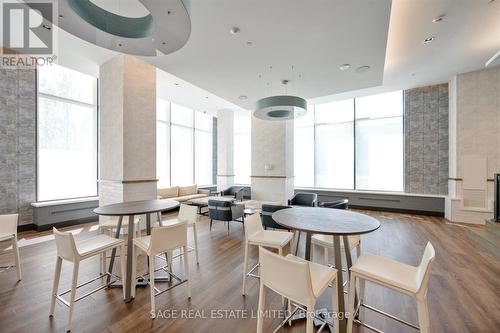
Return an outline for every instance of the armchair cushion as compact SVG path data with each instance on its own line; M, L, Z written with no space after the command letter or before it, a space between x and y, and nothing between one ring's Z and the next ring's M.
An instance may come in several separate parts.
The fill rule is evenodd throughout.
M261 214L263 226L266 228L281 229L287 229L275 222L276 221L272 218L272 214L277 211L283 209L292 208L289 206L276 205L268 204L263 204L262 207L262 212Z
M310 206L315 206L317 201L317 194L313 193L307 193L299 192L295 194L293 198L289 200L288 204L290 205L301 206L307 206L312 207Z

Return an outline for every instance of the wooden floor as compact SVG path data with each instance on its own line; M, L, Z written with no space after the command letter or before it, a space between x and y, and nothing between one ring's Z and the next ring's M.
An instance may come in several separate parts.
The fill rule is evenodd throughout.
M103 290L77 303L74 314L73 332L255 332L257 319L251 318L258 304L258 281L252 278L248 284L248 296L242 297L241 290L243 251L243 233L241 224L232 222L230 235L221 221L216 223L210 233L207 219L203 217L199 224L200 264L196 265L193 254L189 257L192 282L192 299L188 302L184 286L177 287L155 298L162 315L178 317L149 320L149 296L147 287L138 289L135 301L125 304L122 299L121 289ZM376 212L366 212L380 220L381 229L362 237L362 250L389 257L413 265L418 264L427 241L431 241L436 249L437 256L430 281L428 298L432 332L498 332L500 328L500 273L498 237L484 227L467 227L447 223L443 218ZM15 268L0 274L0 332L64 332L67 315L66 307L58 303L54 319L49 319L48 314L56 251L51 232L27 232L19 234L23 280L16 284ZM366 302L417 324L416 305L412 299L374 285L366 284ZM372 313L361 312L362 319L387 332L400 333L417 331ZM80 282L98 273L98 261L96 257L83 263L80 269ZM84 238L97 234L97 223L90 223L68 228L78 237ZM60 290L67 289L71 279L70 264L64 264ZM271 292L267 292L268 308L280 310L281 299ZM285 328L281 331L303 332L305 327L302 321ZM280 322L279 318L265 320L265 330L269 332ZM329 306L329 292L318 302L317 307ZM11 255L0 255L0 265L10 262ZM174 262L174 271L181 272L180 258ZM257 252L255 248L251 252L251 263L256 262ZM322 261L321 251L316 251L315 261ZM354 332L370 332L357 325ZM147 270L142 260L142 270ZM2 244L1 248L6 248L9 244Z

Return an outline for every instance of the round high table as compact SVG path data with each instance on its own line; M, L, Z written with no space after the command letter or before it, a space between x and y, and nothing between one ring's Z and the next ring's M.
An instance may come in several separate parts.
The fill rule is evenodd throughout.
M156 214L176 208L179 206L179 202L174 200L145 200L141 201L132 201L113 204L98 207L93 211L100 216L119 216L115 237L119 238L122 225L123 216L128 216L127 264L125 292L125 301L127 302L131 301L132 275L133 238L134 234L134 216L146 214L146 226L147 234L151 235L151 221L150 214ZM116 253L116 249L113 248L110 263L109 272L112 273ZM110 282L110 275L108 275L108 285Z
M319 234L332 235L336 269L337 269L338 307L340 313L345 313L345 307L343 287L343 280L340 241L342 237L346 257L347 271L349 275L352 264L351 252L349 247L348 236L364 234L374 231L380 227L379 221L372 217L363 214L350 211L330 208L308 207L292 207L294 208L283 209L273 213L272 218L279 224L286 228L306 233L306 238L305 259L310 261L311 241L312 234ZM344 315L344 320L339 320L340 333L346 332L347 326L347 319Z

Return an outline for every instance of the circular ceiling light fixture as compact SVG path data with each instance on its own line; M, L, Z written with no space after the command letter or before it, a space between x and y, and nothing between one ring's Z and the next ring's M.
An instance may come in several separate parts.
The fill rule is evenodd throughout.
M356 71L357 73L361 73L369 71L371 67L366 65L365 66L361 66L356 69Z
M306 114L307 110L307 101L301 97L286 95L280 95L278 96L272 96L261 99L257 101L254 113L254 116L260 119L267 120L288 120L300 117Z
M434 23L438 23L442 21L443 21L443 20L446 15L444 14L442 14L436 17L431 21Z
M240 95L238 98L238 99L242 100L246 100L249 98L245 95Z
M104 6L97 5L95 0L67 0L58 2L58 12L64 14L64 19L56 23L60 28L86 41L101 47L128 54L144 56L154 56L170 54L182 48L187 42L191 33L191 23L189 11L189 0L136 0L145 8L140 17L130 17ZM118 39L123 46L118 46Z

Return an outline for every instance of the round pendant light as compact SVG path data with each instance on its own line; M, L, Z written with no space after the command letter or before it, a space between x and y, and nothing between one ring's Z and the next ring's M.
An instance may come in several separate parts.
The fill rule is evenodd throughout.
M267 120L288 120L300 117L306 114L307 110L307 101L301 97L286 95L281 95L279 96L272 96L261 99L257 101L254 113L254 116L260 119Z

